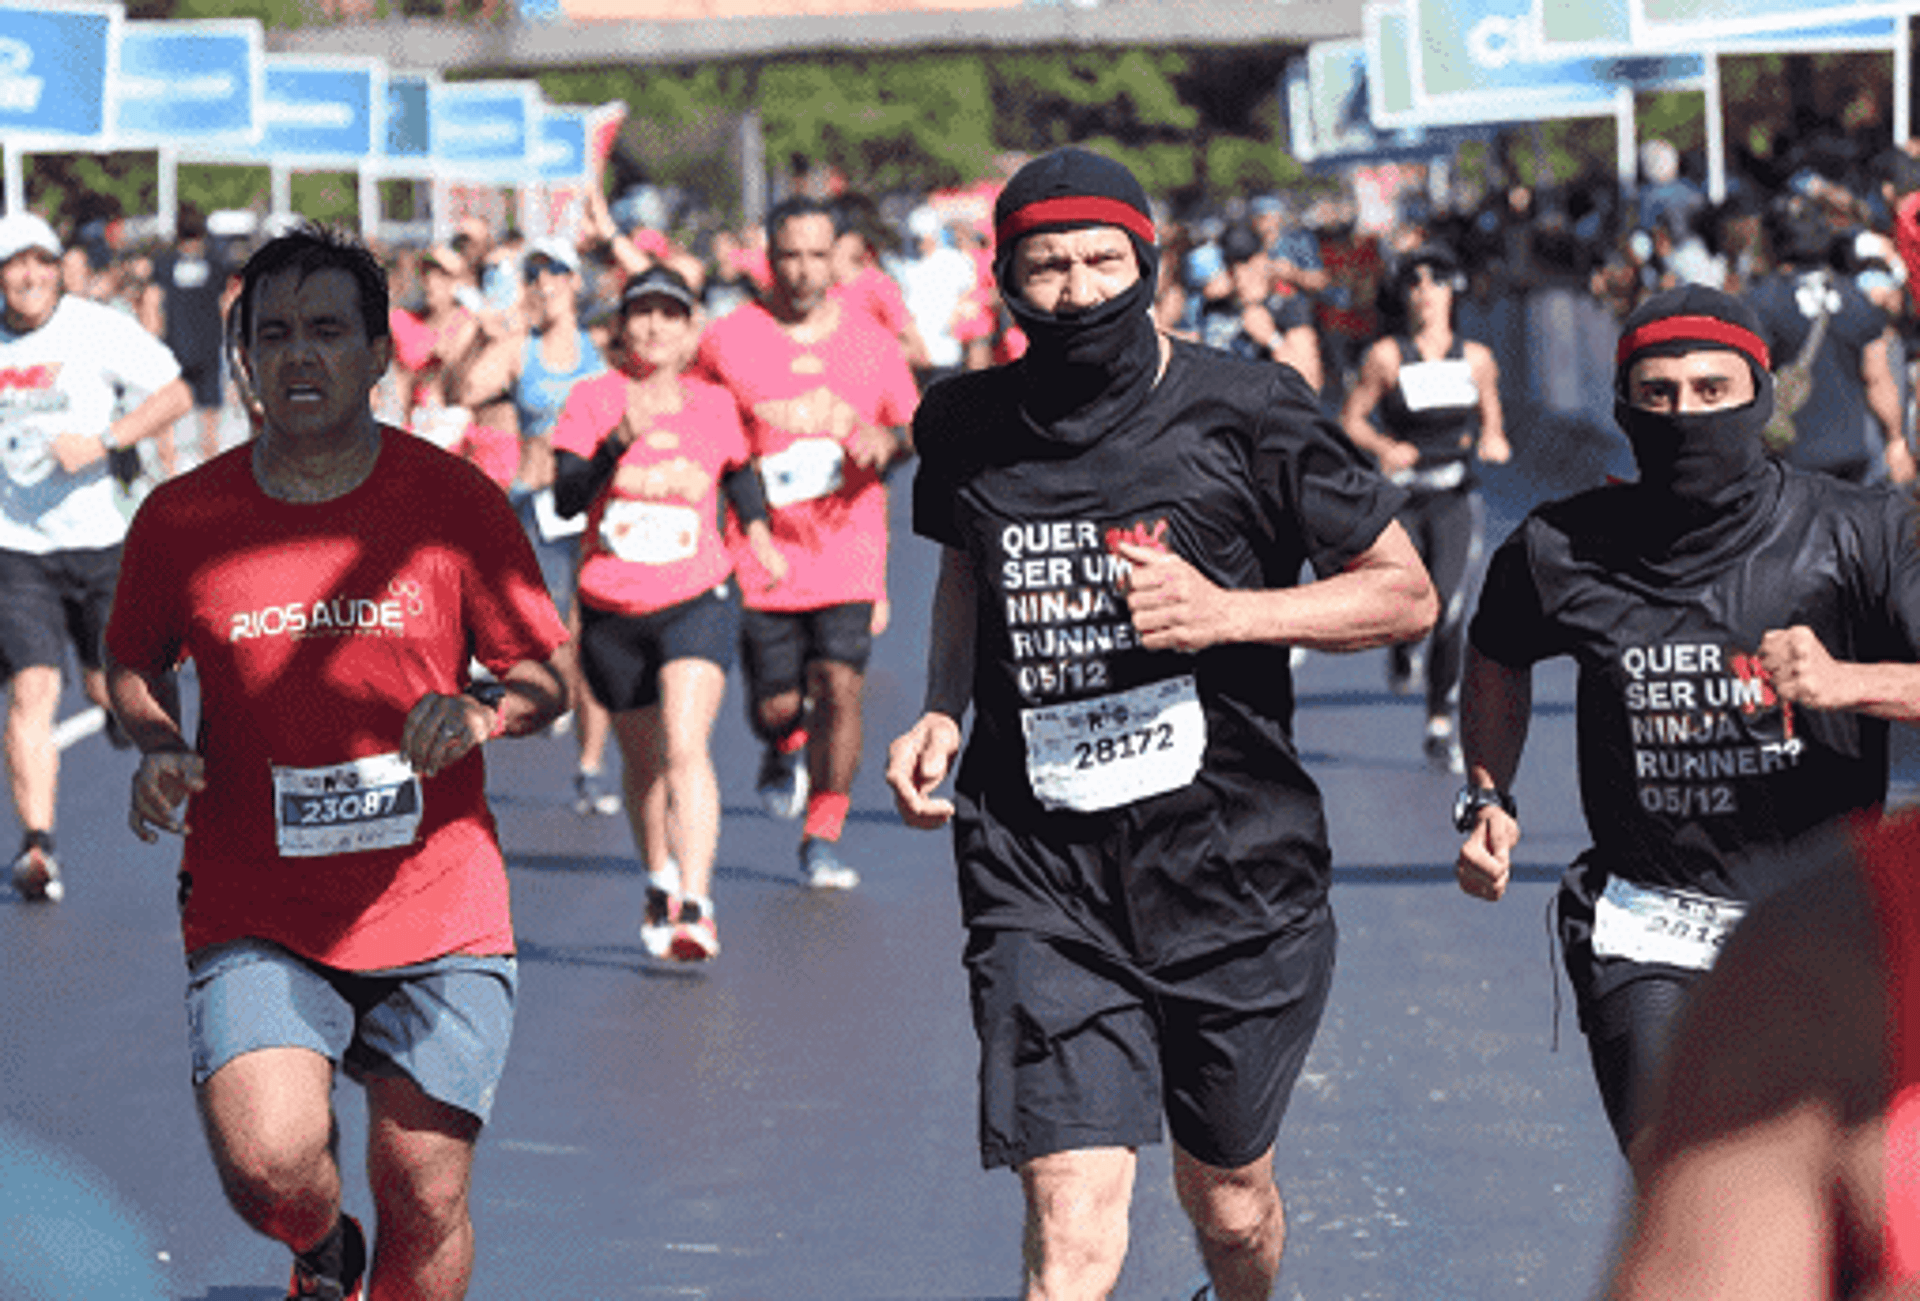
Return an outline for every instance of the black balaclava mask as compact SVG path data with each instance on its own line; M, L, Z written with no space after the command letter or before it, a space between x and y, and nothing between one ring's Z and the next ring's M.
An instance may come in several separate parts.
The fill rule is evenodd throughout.
M1649 510L1643 524L1643 563L1670 578L1697 571L1741 549L1778 491L1781 473L1765 454L1761 435L1775 408L1769 351L1752 310L1733 296L1702 286L1690 286L1649 297L1625 322L1616 355L1616 416L1632 447ZM1628 379L1635 363L1646 357L1682 355L1705 350L1731 351L1743 357L1755 379L1755 400L1737 407L1698 413L1651 412L1634 406L1628 400Z
M1070 146L1045 155L1021 167L1002 192L995 206L995 275L1008 311L1027 336L1030 347L1020 363L1025 381L1019 405L1029 426L1044 439L1077 445L1090 443L1139 408L1150 394L1159 370L1159 344L1151 313L1158 263L1154 227L1144 189L1123 165L1088 151ZM1020 239L1031 234L1087 228L1110 225L1127 232L1140 268L1140 279L1120 295L1086 310L1072 313L1045 312L1031 305L1013 286L1013 258Z

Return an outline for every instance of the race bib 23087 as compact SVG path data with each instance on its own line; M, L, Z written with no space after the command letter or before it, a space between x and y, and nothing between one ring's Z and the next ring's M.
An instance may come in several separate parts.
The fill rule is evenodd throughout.
M276 766L272 769L277 847L281 857L317 857L410 845L416 840L423 806L421 784L409 762L396 752L321 767L299 768Z
M1199 773L1206 745L1206 724L1194 677L1183 675L1121 692L1021 712L1029 780L1035 797L1048 808L1096 813L1186 786Z

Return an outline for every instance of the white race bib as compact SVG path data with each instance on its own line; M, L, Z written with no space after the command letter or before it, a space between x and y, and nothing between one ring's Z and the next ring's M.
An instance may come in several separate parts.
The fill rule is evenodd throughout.
M1399 373L1399 386L1408 409L1416 412L1440 409L1479 406L1479 395L1466 359L1443 359L1402 364Z
M1029 781L1036 798L1047 808L1096 813L1188 785L1200 770L1206 743L1206 723L1193 676L1181 676L1086 700L1021 711Z
M535 491L533 501L536 524L542 539L552 542L583 533L585 528L585 513L569 518L563 518L557 513L553 491L550 487Z
M1663 964L1704 971L1712 967L1728 937L1746 913L1746 903L1686 891L1639 885L1611 876L1601 897L1596 901L1593 946L1596 955Z
M697 552L700 533L700 515L689 506L642 500L615 498L609 500L600 522L600 536L607 550L620 560L645 565L664 565L692 558Z
M421 785L409 762L395 752L318 768L273 767L276 842L281 857L314 857L405 846L415 842L422 813Z
M843 452L839 442L828 438L802 438L779 453L760 458L760 470L767 504L771 507L783 507L824 497L839 489L843 481Z

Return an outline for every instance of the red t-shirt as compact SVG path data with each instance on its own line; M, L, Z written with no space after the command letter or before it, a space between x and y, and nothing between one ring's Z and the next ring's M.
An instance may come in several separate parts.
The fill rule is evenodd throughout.
M325 965L358 970L386 969L453 953L510 953L513 949L506 874L485 792L481 749L369 813L417 808L420 823L409 844L312 856L282 854L283 837L307 835L302 820L353 820L354 811L276 792L276 770L319 769L398 752L405 716L426 692L457 693L468 684L469 655L500 674L519 661L545 659L567 640L523 533L503 494L474 469L400 430L386 428L375 471L363 485L332 501L299 505L267 497L252 476L250 448L239 448L155 490L138 511L127 539L106 642L115 660L151 673L191 658L197 666L201 701L196 748L205 761L207 786L189 800L182 868L192 879L182 922L187 951L243 937L268 939Z
M803 349L763 306L741 306L709 328L701 342L697 366L729 390L740 412L767 497L771 534L790 565L787 578L772 587L730 515L726 532L747 607L769 611L799 611L884 598L887 522L886 489L876 474L858 468L841 453L847 439L861 426L900 427L910 424L918 393L896 340L836 302L839 318L828 335Z
M1886 972L1886 1032L1890 1093L1883 1143L1883 1187L1885 1208L1879 1282L1885 1285L1909 1284L1920 1277L1920 876L1913 869L1920 852L1920 820L1910 814L1854 830L1861 877L1871 899L1882 947L1881 968Z
M870 264L851 280L837 287L836 292L858 314L866 316L890 337L898 339L912 320L900 286L884 270Z
M717 385L686 376L681 377L682 410L660 416L628 446L609 485L589 507L578 586L583 600L599 609L635 616L650 613L693 597L727 579L734 563L720 532L719 480L722 474L749 461L744 431L730 395ZM628 376L615 370L574 383L552 433L553 448L588 459L624 415Z

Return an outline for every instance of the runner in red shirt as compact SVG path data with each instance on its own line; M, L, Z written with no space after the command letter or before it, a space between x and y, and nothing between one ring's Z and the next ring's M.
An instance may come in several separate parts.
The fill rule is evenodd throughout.
M154 491L132 524L107 636L111 703L143 757L133 785L131 826L147 842L164 830L185 837L179 890L189 970L190 1049L200 1110L229 1200L250 1225L296 1251L291 1296L361 1297L370 1258L358 1225L342 1214L330 1092L337 1065L366 1085L370 1125L367 1161L382 1241L370 1275L372 1296L463 1297L474 1255L467 1196L473 1151L505 1062L516 982L505 870L484 792L483 741L542 730L566 705L554 659L566 636L505 497L479 472L372 417L368 397L390 360L385 274L364 247L311 227L269 242L248 262L235 312L241 364L264 415L259 438ZM169 671L190 656L201 687L198 733L190 743L164 687ZM477 658L497 680L473 686L469 658Z
M850 786L860 758L864 669L870 652L876 604L883 603L888 511L882 472L910 453L903 433L918 399L896 342L849 311L832 289L833 218L827 204L800 196L777 205L766 222L774 281L765 303L740 307L714 326L700 343L699 366L729 390L740 410L765 491L773 537L788 566L785 576L770 575L728 524L743 597L743 666L749 687L751 721L767 747L758 779L763 801L779 817L807 816L800 848L802 873L817 887L851 888L859 879L834 851L848 812Z
M719 953L710 884L721 811L709 740L738 638L739 599L731 580L734 561L718 528L717 491L723 487L765 572L783 576L786 567L767 526L766 509L736 408L725 389L683 375L701 328L697 297L680 273L660 264L627 281L617 324L621 369L580 381L571 390L553 431L556 505L565 518L587 511L579 584L582 670L591 691L610 712L623 757L629 819L650 875L641 937L652 954L684 961L708 960Z

